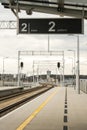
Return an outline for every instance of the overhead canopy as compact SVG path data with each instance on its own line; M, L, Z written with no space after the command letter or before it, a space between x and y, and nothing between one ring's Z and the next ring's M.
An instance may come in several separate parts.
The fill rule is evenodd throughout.
M59 15L70 16L80 17L84 16L84 18L87 18L87 0L1 0L2 6L3 4L5 8L11 8L13 10L17 8L17 3L18 5L18 9L20 10L24 10L28 13L26 14L32 14L33 11L38 12L48 13L53 14Z

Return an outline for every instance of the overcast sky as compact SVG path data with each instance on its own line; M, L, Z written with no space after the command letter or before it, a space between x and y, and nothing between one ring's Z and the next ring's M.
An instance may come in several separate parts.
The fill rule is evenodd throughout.
M42 51L47 51L48 49L48 35L16 35L16 30L0 30L0 66L0 72L1 74L3 67L2 69L3 61L2 57L9 57L4 60L5 62L5 72L8 73L17 73L17 61L18 51L25 50ZM65 57L65 73L70 74L71 72L71 62L70 57L73 57L73 52L66 51L70 49L77 51L77 38L76 36L62 35L49 35L50 43L50 50L53 51L64 51ZM84 24L85 28L84 29L84 35L80 35L80 70L81 74L87 74L87 38L87 22L85 19ZM3 6L0 5L0 20L16 20L16 19L13 13L8 9L4 9ZM58 17L60 16L46 14L40 13L33 13L33 15L28 16L24 13L26 12L21 12L20 17L23 18L25 17L30 18L37 18L45 17L43 18L50 17ZM28 70L30 73L30 69L29 71L27 66L25 69L24 67L24 72L28 73Z

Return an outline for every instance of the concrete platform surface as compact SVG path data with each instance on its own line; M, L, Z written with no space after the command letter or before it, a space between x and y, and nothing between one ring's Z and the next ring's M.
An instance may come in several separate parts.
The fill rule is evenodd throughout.
M86 94L82 92L79 94L77 94L77 90L76 92L73 88L68 88L67 95L67 100L68 114L68 120L69 130L87 130L87 94Z

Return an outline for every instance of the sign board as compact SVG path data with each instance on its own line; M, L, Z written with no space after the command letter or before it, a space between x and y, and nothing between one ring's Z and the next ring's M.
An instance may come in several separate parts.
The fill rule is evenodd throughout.
M59 19L57 18L58 19L54 18L55 19L51 18L43 18L39 19L19 19L19 34L82 34L83 32L83 21L82 19L66 18Z

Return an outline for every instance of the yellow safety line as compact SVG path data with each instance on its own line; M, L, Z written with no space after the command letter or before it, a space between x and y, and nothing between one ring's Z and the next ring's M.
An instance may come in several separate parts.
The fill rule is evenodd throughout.
M54 92L40 105L28 118L15 130L23 130L33 119L44 107L45 105L46 107L46 105L53 97L57 92L58 91Z

